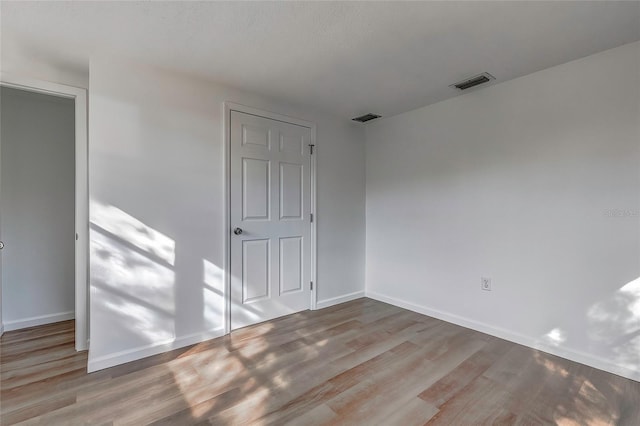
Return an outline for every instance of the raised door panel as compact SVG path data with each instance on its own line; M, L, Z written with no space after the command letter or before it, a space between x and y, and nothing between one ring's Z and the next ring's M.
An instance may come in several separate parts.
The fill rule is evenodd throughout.
M270 209L270 190L271 186L270 181L270 161L266 160L249 158L242 158L242 220L268 220Z
M280 219L290 220L293 219L302 219L303 207L303 190L304 186L303 177L303 165L299 164L280 163L280 172L279 177L280 189L279 193L280 203Z
M297 134L292 134L285 131L280 133L279 148L280 152L287 152L294 153L301 156L303 155L304 145L305 145L304 136Z
M267 127L263 127L254 125L242 124L242 146L249 148L259 149L268 151L271 147L272 130Z
M266 299L270 298L270 243L269 239L261 239L259 240L246 240L242 242L242 301L244 304Z
M279 276L280 280L279 293L284 294L295 292L303 290L303 238L300 236L292 237L280 238L279 263Z

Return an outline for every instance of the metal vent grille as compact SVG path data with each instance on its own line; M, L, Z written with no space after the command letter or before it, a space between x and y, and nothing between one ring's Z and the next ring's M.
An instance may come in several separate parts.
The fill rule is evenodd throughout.
M376 114L370 113L354 118L351 120L363 123L376 119L381 117L381 116Z
M450 85L450 87L454 87L460 90L466 90L473 87L483 84L495 79L491 74L487 73L483 73L466 80Z

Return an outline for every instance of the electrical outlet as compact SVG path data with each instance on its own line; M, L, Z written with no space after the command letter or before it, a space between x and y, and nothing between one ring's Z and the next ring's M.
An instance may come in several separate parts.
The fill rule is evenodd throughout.
M491 279L487 277L481 277L481 289L487 291L491 291Z

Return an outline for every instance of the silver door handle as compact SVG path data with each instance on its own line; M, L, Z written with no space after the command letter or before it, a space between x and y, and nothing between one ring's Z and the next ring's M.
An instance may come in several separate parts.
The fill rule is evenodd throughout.
M0 243L0 250L4 248L4 244L1 240Z
M243 229L238 227L235 227L233 231L235 235L241 235L243 233Z

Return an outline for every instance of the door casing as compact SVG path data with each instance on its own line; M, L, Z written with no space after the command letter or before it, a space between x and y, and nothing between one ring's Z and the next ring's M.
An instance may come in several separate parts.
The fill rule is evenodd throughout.
M4 86L27 91L74 99L75 103L75 228L76 235L75 254L75 351L83 351L88 349L88 256L89 218L88 211L89 207L88 196L88 149L87 126L87 94L85 89L4 73L0 73L0 86Z
M310 309L314 311L317 307L317 203L316 195L317 191L316 171L317 167L317 149L316 124L308 121L231 102L223 102L223 109L224 170L225 181L224 190L224 247L225 265L224 272L225 294L224 321L226 334L231 333L231 206L231 131L230 127L231 111L235 111L309 128L311 132L311 143L313 147L313 155L311 155L310 174L310 184L311 212L314 220L310 223L311 229L311 272L311 280L313 284L311 291Z

